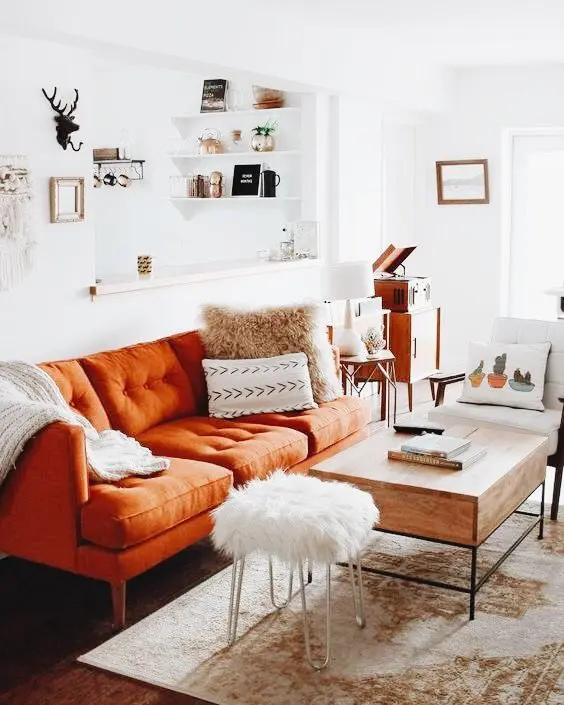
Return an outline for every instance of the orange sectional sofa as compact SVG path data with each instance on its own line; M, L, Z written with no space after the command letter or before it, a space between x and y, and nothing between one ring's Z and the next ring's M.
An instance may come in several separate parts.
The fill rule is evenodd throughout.
M110 428L123 431L157 454L172 458L169 469L149 478L131 477L113 484L94 484L89 481L82 428L58 422L48 426L29 442L0 491L0 551L111 583L114 621L117 628L125 624L125 582L209 534L212 527L210 512L224 500L231 486L268 474L278 467L305 473L321 454L328 455L347 437L362 429L369 421L369 407L359 398L342 397L309 411L248 416L237 420L217 420L207 415L207 395L202 363L204 349L197 330L155 341L95 354L79 359L45 363L40 366L53 378L69 405L88 418L99 431Z

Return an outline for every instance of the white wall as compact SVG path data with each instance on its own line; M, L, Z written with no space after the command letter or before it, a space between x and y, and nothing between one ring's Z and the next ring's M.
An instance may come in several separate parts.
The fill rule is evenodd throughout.
M415 225L419 249L410 259L409 272L433 276L433 302L442 307L444 367L464 365L468 340L488 339L494 317L499 314L505 253L502 244L502 148L504 131L508 129L564 127L564 67L540 67L536 68L487 68L458 71L456 82L456 99L450 112L417 127L417 203ZM435 160L485 158L489 159L490 205L437 205L435 170Z
M97 209L103 208L99 197L138 197L141 192L132 187L125 193L93 194L90 185L92 171L91 154L96 108L94 101L99 84L96 73L99 67L88 52L40 41L0 36L0 53L17 61L18 71L5 62L0 69L0 95L4 96L0 119L0 153L26 152L33 173L34 189L33 209L35 234L38 242L37 266L23 284L13 290L0 293L0 359L17 357L33 361L73 356L148 339L194 327L197 323L197 311L202 300L261 304L274 303L317 295L319 287L318 275L310 270L273 276L254 276L187 286L106 297L92 302L87 292L95 277L95 235L92 216L95 197ZM53 112L41 94L41 87L78 86L81 93L76 115L81 128L78 134L85 144L80 152L64 151L56 142ZM73 224L50 224L49 219L48 177L65 175L86 177L86 222ZM100 129L110 129L112 104L107 104L108 120Z

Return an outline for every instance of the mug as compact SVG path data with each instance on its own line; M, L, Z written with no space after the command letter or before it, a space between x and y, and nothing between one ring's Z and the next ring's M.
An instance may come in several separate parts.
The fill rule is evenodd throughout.
M103 183L106 185L111 186L115 186L117 179L115 175L111 173L108 173L104 175L103 179Z
M95 188L99 188L102 187L103 183L98 174L94 174L93 181L93 185Z
M117 182L120 186L124 187L128 187L131 185L131 181L130 177L125 174L120 174L117 178Z

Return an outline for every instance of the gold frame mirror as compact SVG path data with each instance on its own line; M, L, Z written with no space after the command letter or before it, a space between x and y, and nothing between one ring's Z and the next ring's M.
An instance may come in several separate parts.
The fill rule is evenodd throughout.
M50 190L50 207L51 223L77 222L84 220L84 177L51 177L49 186Z

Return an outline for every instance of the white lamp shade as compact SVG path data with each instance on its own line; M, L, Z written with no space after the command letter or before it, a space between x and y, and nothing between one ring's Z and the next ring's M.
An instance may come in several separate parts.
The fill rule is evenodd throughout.
M374 285L372 267L371 263L367 261L355 261L351 262L344 262L326 267L324 271L323 284L323 295L326 300L331 301L368 297L374 295Z

